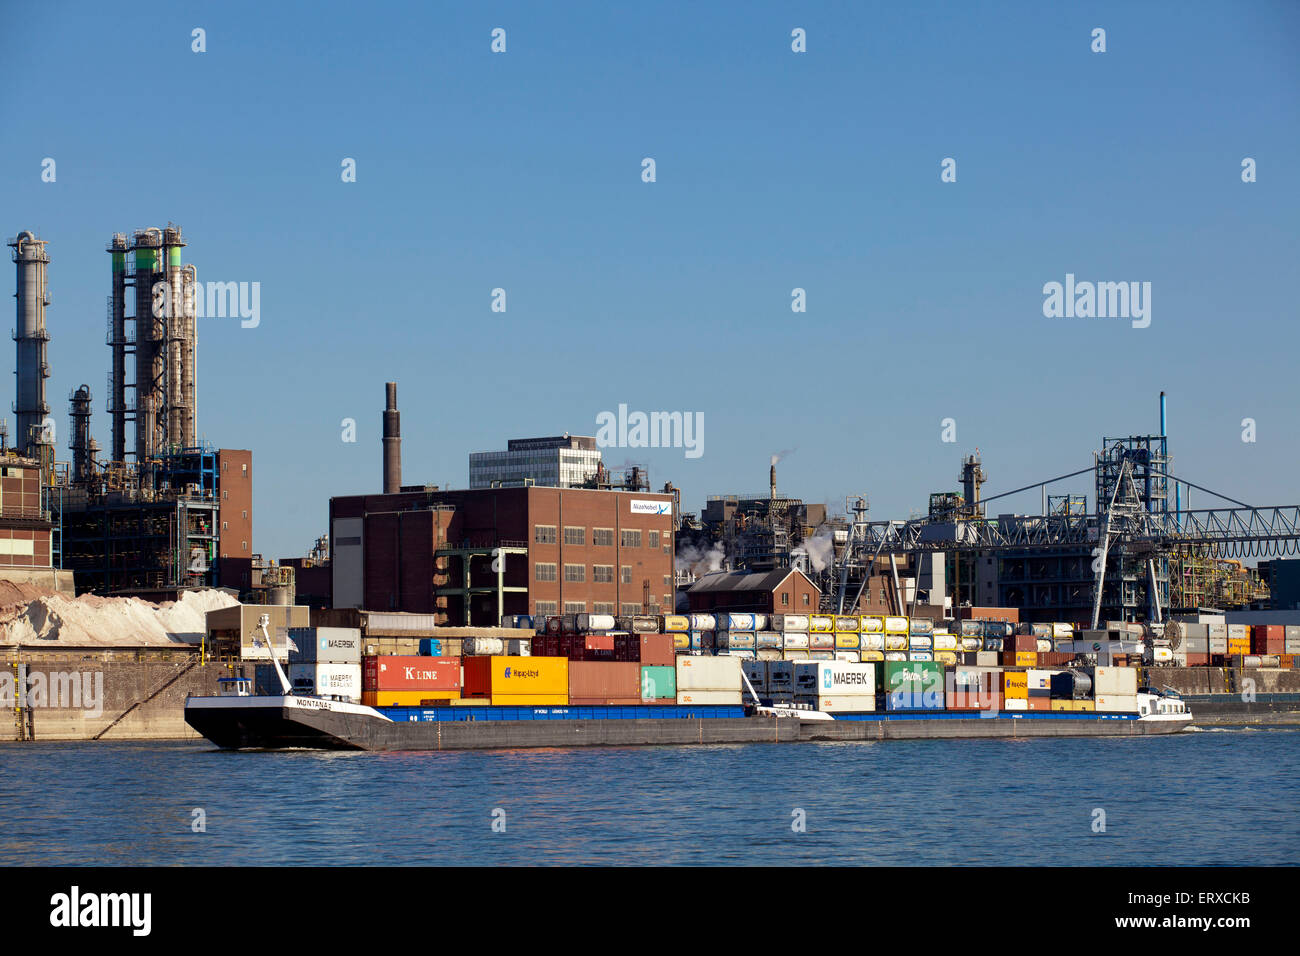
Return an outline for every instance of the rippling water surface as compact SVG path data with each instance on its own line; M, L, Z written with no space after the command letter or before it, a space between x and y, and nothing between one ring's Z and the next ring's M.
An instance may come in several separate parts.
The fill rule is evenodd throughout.
M220 752L204 742L0 744L0 864L444 864L730 864L1292 865L1300 860L1300 835L1293 811L1300 799L1300 730L1276 728L1193 731L1171 737L1124 739L977 740L431 753ZM206 833L190 829L195 807L206 814ZM1105 832L1094 832L1097 808L1105 811Z

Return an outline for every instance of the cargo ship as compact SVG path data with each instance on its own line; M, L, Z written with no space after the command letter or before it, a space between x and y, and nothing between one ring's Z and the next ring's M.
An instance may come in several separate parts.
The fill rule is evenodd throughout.
M674 678L673 697L660 697L652 681L634 698L596 699L556 693L516 693L549 670L567 671L568 659L494 655L465 659L469 668L441 663L455 659L428 657L426 666L399 665L410 673L444 673L445 684L459 683L462 674L480 680L483 696L431 698L416 705L385 706L337 693L322 693L294 685L273 655L271 662L279 692L256 691L250 677L225 678L219 696L188 698L184 711L187 723L212 743L227 749L313 748L382 751L423 751L591 746L684 745L955 738L1129 736L1176 733L1191 725L1192 713L1176 695L1136 684L1136 669L1112 668L1055 672L1045 688L1028 688L1029 672L949 671L931 662L858 662L836 661L767 662L730 657L677 656L673 667L635 665L645 681L653 670ZM312 654L352 638L311 633ZM1031 690L1053 706L1041 709L1007 709L1007 703L1028 702ZM398 659L371 658L366 667L374 681ZM1107 691L1087 698L1094 686ZM1134 693L1110 694L1111 687ZM438 694L432 689L405 693Z

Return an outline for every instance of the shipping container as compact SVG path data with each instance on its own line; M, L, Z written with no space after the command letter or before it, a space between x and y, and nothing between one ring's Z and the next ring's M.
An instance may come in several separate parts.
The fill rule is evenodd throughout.
M881 672L881 691L886 694L886 708L890 710L911 709L944 709L944 673L942 665L935 662L910 661L906 662L886 662Z
M1123 713L1136 713L1138 709L1137 695L1106 695L1098 694L1095 698L1095 711L1100 712Z
M549 695L545 694L502 694L491 697L489 701L489 706L514 706L535 707L566 706L570 703L566 694ZM635 703L641 703L638 695Z
M884 647L886 651L900 651L904 652L908 649L909 643L909 638L907 634L888 634L884 635Z
M567 697L569 668L573 662L564 657L519 657L493 656L489 657L467 657L463 659L464 685L462 689L462 697L485 697L541 695Z
M958 637L947 634L936 634L933 638L933 646L936 651L954 651L958 650ZM979 649L977 643L976 646L968 649L973 650Z
M407 656L390 655L362 658L362 689L377 691L410 691L433 690L456 692L461 690L461 659L445 657Z
M769 663L767 667L766 676L768 687L772 692L793 693L794 681L794 662L784 662Z
M581 613L576 616L575 623L576 630L583 632L598 630L612 630L616 628L616 623L614 615L606 614L595 614ZM677 630L686 630L689 628L683 627Z
M932 644L933 638L928 635L920 635L914 634L909 636L909 650L932 650Z
M716 640L716 646L718 650L729 650L740 649L751 650L755 649L756 635L751 631L718 631L715 636Z
M692 613L689 617L689 625L688 630L693 631L714 631L717 627L717 620L715 615L704 613Z
M862 662L883 662L885 659L884 653L879 650L863 650L861 653Z
M1025 671L1008 671L1003 673L1003 695L1007 700L1028 698L1028 679Z
M418 707L424 705L437 705L448 704L459 700L455 692L431 690L386 691L364 690L361 693L361 704L373 707ZM477 701L481 704L486 702Z
M625 703L630 700L639 701L642 689L641 666L638 662L573 661L568 664L568 696L571 702L580 702L592 705L609 705Z
M983 667L996 667L1000 664L999 655L996 651L985 650L976 652L975 656L977 665Z
M783 636L781 632L771 631L761 631L756 633L755 638L755 647L758 649L779 649L783 647Z
M813 650L833 650L835 646L835 637L834 633L820 633L814 632L809 635L809 647Z
M360 664L362 638L360 629L331 627L292 627L287 629L288 638L292 643L289 648L288 660L290 664L328 663L351 664Z
M809 647L809 634L792 632L786 631L783 635L784 646L786 649L801 650L807 650Z
M504 640L498 638L476 637L463 639L463 656L503 656L506 649Z
M859 633L861 624L860 619L857 615L836 615L834 621L834 629L836 632Z
M837 649L835 652L835 660L840 661L855 663L861 662L861 652L856 650L845 650Z
M420 656L425 656L438 657L443 656L443 641L439 639L424 638L419 640L418 650Z
M690 620L687 615L664 615L661 624L661 628L663 632L685 632L691 630Z
M870 713L876 710L876 695L840 696L822 694L824 695L794 695L793 702L797 705L803 704L809 709L815 710L825 713Z
M827 661L834 660L835 651L828 649L813 649L808 652L808 656L810 660L825 660Z
M676 698L678 705L727 705L738 706L744 703L742 693L738 690L733 691L717 690L697 690L685 691L679 690Z
M1124 667L1099 667L1093 671L1094 695L1098 697L1127 697L1137 695L1137 669Z
M684 635L676 634L642 634L631 636L631 640L637 645L638 652L636 658L642 665L660 665L673 666L675 662L675 648L679 646L678 638Z
M860 649L867 651L883 651L887 648L885 646L886 636L882 633L863 633L861 636Z
M861 633L866 634L882 634L884 631L884 617L876 615L861 615Z
M771 626L773 630L784 632L788 631L805 632L809 631L809 621L807 615L787 614L773 614L771 618Z
M857 633L838 632L835 636L835 646L837 650L859 650L862 636Z
M760 660L742 661L742 673L757 693L762 694L768 690L768 663Z
M909 635L909 618L902 616L886 616L884 619L884 629L886 634Z
M833 617L825 615L812 615L809 620L810 628L810 632L825 633L831 633L834 629L834 621Z
M675 651L685 651L693 649L700 650L701 648L697 643L699 632L695 632L695 635L679 634L672 635L673 645Z
M884 654L885 661L890 662L907 662L908 656L906 651L886 651Z
M737 692L742 688L740 659L732 657L678 657L676 661L678 693L700 691L728 691Z
M1038 662L1038 656L1037 652L1031 651L1027 652L1023 651L1018 651L1014 653L1014 658L1011 664L1018 667L1034 667Z
M725 629L731 631L754 631L766 627L766 615L753 613L730 613L720 616L726 620L719 622L719 630L724 629L722 626L725 622Z
M910 636L932 636L934 631L934 624L932 620L924 618L916 618L914 617L909 619L908 631Z
M874 698L879 686L877 676L876 665L869 663L853 663L837 661L825 662L810 662L794 664L793 679L794 693L832 696L843 698L854 696L869 696Z
M782 652L784 660L789 661L808 660L810 653L807 649L787 649Z
M361 664L357 663L319 663L291 663L288 668L287 677L295 691L330 697L341 697L350 700L359 700L362 690Z

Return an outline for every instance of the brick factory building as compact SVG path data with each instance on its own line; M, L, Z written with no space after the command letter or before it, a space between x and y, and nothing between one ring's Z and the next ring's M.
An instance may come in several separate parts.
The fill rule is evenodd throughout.
M435 613L442 625L497 625L502 614L540 615L582 612L618 614L670 612L674 609L673 562L675 525L673 495L640 491L529 487L447 491L412 486L395 493L331 498L329 523L332 607Z
M814 614L819 612L820 590L800 569L780 568L766 572L720 571L703 576L688 589L687 594L691 611L706 613L753 612L762 613Z
M0 568L51 568L51 519L43 505L41 490L41 467L39 461L18 456L10 452L0 458Z

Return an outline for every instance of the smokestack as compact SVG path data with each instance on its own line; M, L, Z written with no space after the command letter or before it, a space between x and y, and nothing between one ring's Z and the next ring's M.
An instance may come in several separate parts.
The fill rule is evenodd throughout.
M770 497L775 500L776 497L776 481L775 462L770 467Z
M396 382L388 382L386 386L386 408L383 414L382 432L383 454L383 494L394 494L399 492L401 483L400 417L397 409Z

